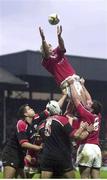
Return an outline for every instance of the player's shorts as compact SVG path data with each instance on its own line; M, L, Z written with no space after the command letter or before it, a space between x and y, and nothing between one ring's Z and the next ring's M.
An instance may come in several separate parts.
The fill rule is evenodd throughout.
M82 87L81 83L80 82L80 77L79 76L74 74L74 75L68 77L62 82L60 86L62 90L63 89L66 88L67 89L67 93L70 98L71 95L70 88L68 83L67 80L71 80L69 79L74 80L74 84L75 88L77 91L78 95L81 95Z
M14 167L15 169L20 168L24 168L24 155L22 153L18 152L18 150L13 149L9 147L10 148L5 147L3 151L2 156L3 167L8 166Z
M41 171L47 171L59 173L61 172L62 173L68 172L74 169L72 164L72 160L70 159L65 161L65 159L61 160L54 159L50 159L45 157L41 159L40 166Z
M92 168L90 167L99 168L100 168L102 163L102 159L100 147L98 145L94 144L83 144L81 145L80 145L78 149L77 154L76 164L79 166L84 166Z

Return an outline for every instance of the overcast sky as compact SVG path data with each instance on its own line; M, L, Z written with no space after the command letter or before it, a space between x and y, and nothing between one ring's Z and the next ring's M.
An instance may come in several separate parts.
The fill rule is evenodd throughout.
M57 45L56 26L53 26L48 23L48 15L52 13L57 13L60 17L60 23L63 27L63 31L62 35L64 39L66 48L67 50L67 54L73 55L93 57L103 58L107 58L107 0L0 0L0 55L5 54L26 50L35 50L33 51L39 50L40 44L41 46L41 41L38 29L39 25L43 27L46 37L47 41L51 43L54 47Z

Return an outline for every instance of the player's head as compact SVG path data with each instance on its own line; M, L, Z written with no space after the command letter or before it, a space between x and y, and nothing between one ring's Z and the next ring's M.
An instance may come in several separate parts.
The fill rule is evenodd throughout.
M53 49L51 44L47 44L47 47L50 54L53 52ZM40 50L43 55L45 54L44 50L43 45L41 45Z
M87 100L85 107L86 109L90 111L92 106L93 102L92 100Z
M50 100L46 106L47 110L49 111L51 115L61 115L62 113L62 111L57 101L53 100L51 100L51 102Z
M97 114L101 113L102 109L102 104L98 101L94 100L92 105L91 108L93 113L99 115Z
M25 119L26 117L33 118L35 114L35 111L27 104L22 105L19 109L18 114L18 118L20 118Z

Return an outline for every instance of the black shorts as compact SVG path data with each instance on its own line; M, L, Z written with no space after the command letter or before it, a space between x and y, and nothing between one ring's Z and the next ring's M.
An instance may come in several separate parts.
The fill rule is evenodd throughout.
M49 171L59 173L61 172L62 173L68 172L74 169L72 164L72 160L70 157L69 161L67 158L67 160L63 159L62 160L54 159L49 159L49 157L43 157L41 158L40 167L41 171Z
M14 169L20 168L24 168L24 157L23 153L22 153L15 149L9 147L5 147L2 154L2 158L3 166L10 166L16 168Z

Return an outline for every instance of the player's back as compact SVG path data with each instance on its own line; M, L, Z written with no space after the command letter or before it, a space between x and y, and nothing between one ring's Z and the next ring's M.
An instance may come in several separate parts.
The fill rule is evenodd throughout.
M55 158L53 157L60 159L65 158L66 156L66 158L70 156L71 152L71 145L70 141L69 134L67 134L65 128L67 128L67 125L66 125L68 122L67 118L63 116L55 115L57 116L52 116L48 118L47 118L44 129L44 137L45 135L44 141L44 145L45 143L43 151L45 154L49 154L50 158Z

